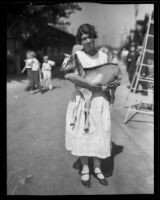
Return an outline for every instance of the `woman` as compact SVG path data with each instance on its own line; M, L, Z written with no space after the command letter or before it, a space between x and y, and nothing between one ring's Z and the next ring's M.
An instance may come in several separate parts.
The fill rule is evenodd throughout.
M97 90L93 91L93 96L90 109L89 118L90 127L89 132L86 133L84 130L85 112L84 113L85 106L85 102L78 89L74 91L73 100L69 102L66 117L66 127L65 142L67 150L71 151L71 154L80 157L81 163L82 163L81 180L82 184L87 187L90 187L90 173L88 165L88 157L93 157L94 172L96 177L102 185L108 186L108 183L103 174L101 170L101 159L106 159L104 158L110 157L111 153L110 139L111 135L111 127L110 116L109 103L107 98L105 94L102 90ZM78 58L82 65L84 70L90 69L94 66L102 64L107 62L107 58L106 54L101 51L97 51L95 47L95 39L97 38L97 34L93 26L89 24L82 24L78 29L76 39L77 37L77 42L83 46L82 50L76 52ZM73 111L76 107L77 111L76 115L77 119L74 128L72 125L72 117ZM90 86L90 83L88 86L86 83L86 87Z

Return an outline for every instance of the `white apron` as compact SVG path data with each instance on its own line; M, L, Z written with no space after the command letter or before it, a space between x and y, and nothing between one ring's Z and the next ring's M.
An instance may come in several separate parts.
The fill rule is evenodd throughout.
M71 151L71 155L80 156L96 157L104 159L111 156L111 129L110 112L109 103L106 97L100 92L94 92L91 104L89 116L89 123L90 125L89 132L85 133L84 129L85 113L84 115L85 102L83 98L75 86L75 91L73 94L73 99L69 102L66 115L66 122L65 141L65 145L67 150ZM107 57L104 53L99 51L97 55L93 57L87 55L81 51L76 51L78 57L84 68L89 68L93 66L99 65L107 62ZM73 112L75 112L76 108L76 122L74 126L72 126Z

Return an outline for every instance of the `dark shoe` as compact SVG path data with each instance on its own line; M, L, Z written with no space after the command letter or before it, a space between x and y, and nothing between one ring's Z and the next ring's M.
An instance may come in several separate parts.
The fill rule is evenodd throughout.
M34 91L33 90L29 90L28 93L30 94L34 94Z
M130 86L127 86L128 89L130 89Z
M25 88L24 90L28 92L29 90L30 92L31 88Z
M148 94L148 92L146 91L142 91L141 94L145 96L149 95Z
M131 89L131 86L127 86L127 87L132 93L134 91L132 87Z
M94 172L97 179L99 180L100 184L105 185L103 186L108 186L108 182L105 178L101 179L97 177L99 176L96 175L101 174L103 175L102 172L96 173Z
M89 171L88 173L82 173L84 174L81 173L82 176L86 174L88 174L89 175L89 179L86 181L85 181L81 179L81 181L82 185L83 185L88 188L90 188L91 184L90 179Z
M140 91L136 90L135 89L135 93L138 93ZM131 92L134 92L134 89L132 87Z

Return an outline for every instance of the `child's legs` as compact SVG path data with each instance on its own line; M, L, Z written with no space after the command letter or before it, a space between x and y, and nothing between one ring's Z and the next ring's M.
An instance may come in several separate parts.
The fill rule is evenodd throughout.
M35 85L35 80L34 75L35 77L34 71L32 71L32 79L31 90L33 90Z
M52 89L52 85L51 76L51 71L48 71L47 78L48 76L48 79L49 89Z
M45 86L47 86L47 74L45 70L43 73L43 77Z
M29 68L27 68L27 72L28 82L26 88L27 89L29 89L31 87L32 83L32 70Z
M39 71L35 71L35 83L40 91L41 89L40 80L39 76L39 74L40 76Z
M27 72L28 80L31 80L31 75L32 71L31 68L27 68Z

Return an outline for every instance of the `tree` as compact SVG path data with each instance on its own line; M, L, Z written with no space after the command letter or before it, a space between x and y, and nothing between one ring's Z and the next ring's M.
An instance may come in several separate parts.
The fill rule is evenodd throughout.
M8 33L13 29L11 28L16 26L16 30L13 30L13 34L20 38L25 39L27 40L29 37L33 37L37 35L43 35L46 28L47 28L48 24L56 25L58 24L62 26L63 25L64 27L70 24L69 22L65 22L61 20L62 16L64 18L69 18L70 14L74 13L76 9L77 10L81 10L81 9L78 4L79 3L65 3L61 4L41 5L33 5L32 3L28 4L25 3L21 4L16 3L14 4L8 4L7 7L7 33Z
M77 3L50 4L46 5L27 3L7 3L6 9L7 19L7 39L11 39L13 43L13 53L12 57L16 66L14 67L18 72L16 61L16 51L21 57L22 61L24 56L22 51L26 48L30 48L36 50L43 48L45 52L49 45L55 46L59 46L59 38L58 31L52 27L59 25L63 28L64 32L67 25L68 26L70 22L63 22L60 18L69 18L70 14L74 13L77 10L82 10ZM17 42L21 44L18 50L16 46ZM10 67L13 68L13 65Z

